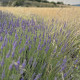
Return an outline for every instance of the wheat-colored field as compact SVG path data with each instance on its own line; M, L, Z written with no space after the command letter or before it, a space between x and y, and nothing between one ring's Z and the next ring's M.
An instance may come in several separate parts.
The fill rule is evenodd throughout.
M41 18L45 18L43 19L48 20L54 19L60 21L62 23L65 21L69 23L71 24L69 25L74 25L76 28L80 23L80 7L74 7L60 8L44 8L30 7L0 7L0 10L12 13L17 16L22 17L28 19L26 18L32 16L30 15L35 15ZM79 34L80 30L76 32L78 32Z
M7 11L13 13L15 15L25 17L25 18L31 15L32 14L39 15L37 16L44 17L46 19L53 19L51 18L57 19L61 21L67 20L65 21L71 21L75 20L79 22L80 20L80 8L79 7L75 7L63 8L38 8L28 7L30 8L22 7L0 7L0 10L5 11Z

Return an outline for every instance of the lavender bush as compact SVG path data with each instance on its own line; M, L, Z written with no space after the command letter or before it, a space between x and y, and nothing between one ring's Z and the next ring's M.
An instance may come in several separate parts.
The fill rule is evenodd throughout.
M80 54L80 40L80 36L75 32L77 31L79 27L75 28L75 27L70 25L69 22L61 23L57 21L59 20L55 21L53 18L51 22L47 22L42 19L37 19L37 17L33 17L29 19L24 19L19 17L19 18L14 16L13 14L7 13L0 11L0 80L79 80L80 78L79 73L80 75L80 66L79 68L80 60L79 58Z

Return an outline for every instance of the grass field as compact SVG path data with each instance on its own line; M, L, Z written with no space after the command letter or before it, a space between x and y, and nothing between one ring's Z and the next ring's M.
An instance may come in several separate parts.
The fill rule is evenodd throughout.
M80 8L78 7L60 8L38 8L14 7L0 7L0 50L0 80L80 80L80 37Z
M30 14L34 14L39 16L43 18L43 17L47 19L50 19L55 18L59 20L59 19L62 20L72 20L72 22L75 18L75 20L79 20L80 16L79 13L80 15L80 8L79 7L75 7L63 8L38 8L34 7L36 8L30 7L32 8L28 7L30 8L22 7L0 7L0 10L7 11L14 14L14 15L21 16L27 18L25 17L32 15ZM76 14L75 15L75 13L76 13Z

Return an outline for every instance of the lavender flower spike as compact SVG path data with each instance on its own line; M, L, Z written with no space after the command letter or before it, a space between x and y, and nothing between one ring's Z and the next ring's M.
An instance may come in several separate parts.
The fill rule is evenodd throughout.
M8 55L7 53L6 58L9 58L11 50L9 50Z
M1 64L2 67L4 64L4 59L3 57Z
M37 80L41 77L42 73L39 73L35 78L34 80Z
M35 68L37 64L36 59L35 59L32 66Z
M29 62L28 62L30 66L31 66L33 59L33 58L32 56L29 60Z
M5 76L5 68L2 73L2 80L3 80L3 79Z
M26 59L25 59L22 65L22 68L25 68L26 64Z
M10 71L12 69L13 65L14 64L10 64L9 69Z

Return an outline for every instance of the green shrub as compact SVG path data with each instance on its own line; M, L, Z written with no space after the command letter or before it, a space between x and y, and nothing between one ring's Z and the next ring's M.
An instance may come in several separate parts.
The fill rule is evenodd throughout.
M57 2L57 4L65 4L62 2Z
M23 5L24 1L25 0L16 0L15 4L13 5L15 6L19 6Z

